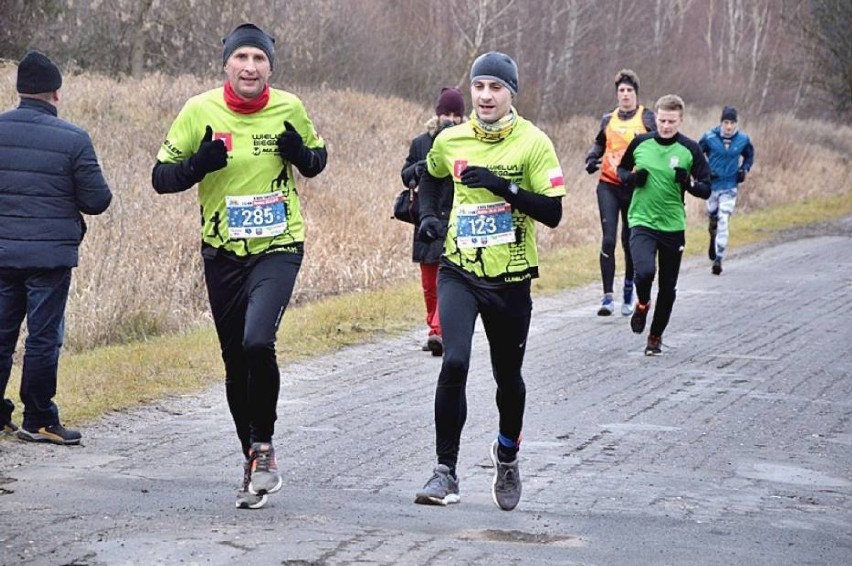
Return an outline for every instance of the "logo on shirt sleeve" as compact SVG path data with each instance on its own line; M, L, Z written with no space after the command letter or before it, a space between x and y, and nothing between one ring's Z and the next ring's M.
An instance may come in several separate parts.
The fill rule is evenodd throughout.
M551 188L555 187L564 186L564 176L561 167L556 167L548 171L548 175L550 183Z

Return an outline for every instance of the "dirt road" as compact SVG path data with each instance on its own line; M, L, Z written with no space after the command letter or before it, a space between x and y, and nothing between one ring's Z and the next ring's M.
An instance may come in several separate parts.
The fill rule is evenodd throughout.
M284 367L276 442L285 485L264 510L235 510L234 497L241 477L240 458L221 388L196 396L168 400L125 414L115 414L84 428L84 447L32 445L8 438L0 443L0 564L91 565L146 564L579 564L590 565L669 564L829 565L852 564L852 217L826 226L791 233L789 238L731 253L722 276L711 276L707 260L689 260L682 271L678 298L661 357L643 357L644 338L631 334L626 316L596 317L597 285L536 301L525 367L528 394L521 468L525 493L515 512L500 512L491 501L488 447L496 432L496 408L485 339L478 328L468 392L469 408L459 467L462 503L446 508L413 505L414 494L427 479L434 462L432 402L440 361L419 350L422 331Z

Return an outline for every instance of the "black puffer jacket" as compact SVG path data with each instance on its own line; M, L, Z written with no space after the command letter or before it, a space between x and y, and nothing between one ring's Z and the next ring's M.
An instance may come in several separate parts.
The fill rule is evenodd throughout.
M401 172L402 183L406 187L417 186L419 182L419 176L417 172L417 163L426 159L428 153L438 132L437 117L433 117L427 124L427 131L414 139L411 144L409 153ZM419 223L414 225L412 256L413 261L418 263L437 264L443 252L443 239L439 238L438 240L428 243L421 242L417 237ZM453 202L454 190L452 179L448 178L442 181L439 212L443 230L446 231Z
M100 214L110 205L112 194L103 176L89 135L78 127L58 118L55 106L42 100L22 99L19 108L0 114L0 268L29 269L48 269L77 266L78 262L78 248L85 231L85 223L81 214Z

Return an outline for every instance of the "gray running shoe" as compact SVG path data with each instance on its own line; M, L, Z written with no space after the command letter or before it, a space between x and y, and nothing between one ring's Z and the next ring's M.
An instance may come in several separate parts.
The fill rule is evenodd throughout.
M449 504L458 503L460 499L458 483L458 479L451 474L449 469L446 465L438 464L433 471L433 475L424 486L416 495L415 503L427 505L440 505L444 506Z
M249 492L256 495L261 495L274 493L280 490L283 482L278 472L277 462L275 456L274 449L271 443L253 443L249 453L249 458L250 472L251 476L248 488Z
M251 461L246 461L244 465L244 475L242 485L236 496L236 508L241 509L260 509L267 503L267 494L260 495L252 494L249 490L249 486L251 479Z
M38 428L38 430L34 431L27 430L22 427L18 429L16 433L18 438L25 441L34 442L47 442L62 445L79 445L81 441L82 436L78 431L66 428L60 424L56 424Z
M498 441L496 440L492 443L490 454L495 470L495 474L492 486L492 497L494 502L501 509L507 511L511 511L518 505L521 495L522 487L517 457L513 462L508 463L500 462L497 455L498 445Z

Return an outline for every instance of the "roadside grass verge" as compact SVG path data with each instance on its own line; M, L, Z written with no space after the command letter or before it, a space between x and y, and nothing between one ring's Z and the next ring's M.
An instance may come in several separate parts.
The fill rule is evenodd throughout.
M214 330L210 326L184 333L160 336L143 341L98 348L79 353L63 354L60 361L57 401L64 423L77 426L113 411L119 411L175 395L191 395L223 381L223 368ZM412 281L381 290L360 292L331 297L290 308L285 314L279 335L278 350L284 373L288 362L327 353L346 346L397 335L423 323L424 309L418 282ZM840 195L781 205L747 214L736 214L732 221L730 248L733 252L746 245L771 239L784 230L821 222L852 214L852 192ZM542 259L542 277L534 282L534 294L545 295L592 283L599 280L598 244L591 244L549 252ZM688 230L686 255L691 257L706 254L707 237L706 226L691 225ZM19 409L23 408L17 396L20 380L20 364L16 364L6 392ZM15 412L14 418L20 421L20 412ZM619 270L624 260L618 257Z

